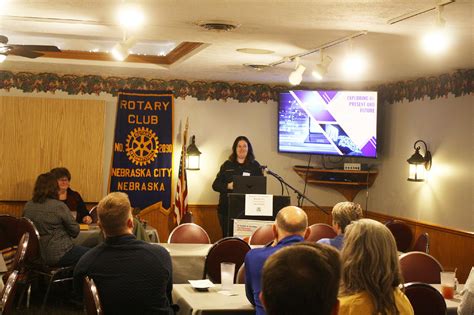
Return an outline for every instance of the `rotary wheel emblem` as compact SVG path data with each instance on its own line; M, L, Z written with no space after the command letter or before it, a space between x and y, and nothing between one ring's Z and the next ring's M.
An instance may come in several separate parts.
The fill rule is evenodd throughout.
M142 127L140 128L136 128L131 131L127 137L126 145L126 149L127 155L130 161L135 164L141 166L152 163L156 157L158 153L158 149L157 148L159 143L158 138L154 132L148 128Z

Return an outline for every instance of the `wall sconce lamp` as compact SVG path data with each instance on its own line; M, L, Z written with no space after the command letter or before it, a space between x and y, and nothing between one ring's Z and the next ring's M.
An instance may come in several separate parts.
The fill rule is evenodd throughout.
M201 153L197 147L195 143L195 136L194 134L191 138L191 144L188 146L186 151L187 155L186 160L187 158L187 170L200 170L200 157Z
M409 176L407 180L410 181L421 182L425 181L425 171L431 169L432 162L432 158L431 153L427 148L427 144L422 140L417 140L414 144L415 153L406 161L409 163ZM424 156L419 153L421 146L417 146L418 143L422 143L424 146L425 155Z

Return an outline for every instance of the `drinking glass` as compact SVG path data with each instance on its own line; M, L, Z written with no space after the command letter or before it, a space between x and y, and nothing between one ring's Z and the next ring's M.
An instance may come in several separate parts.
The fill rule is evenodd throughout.
M235 269L235 263L227 262L223 262L220 264L221 270L221 280L222 290L225 291L231 291L233 286L234 277Z
M441 290L442 294L445 299L453 299L454 297L455 277L455 272L449 271L444 271L440 273L441 281Z

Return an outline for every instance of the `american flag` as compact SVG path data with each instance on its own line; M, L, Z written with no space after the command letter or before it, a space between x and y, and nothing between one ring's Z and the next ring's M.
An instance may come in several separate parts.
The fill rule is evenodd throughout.
M180 162L178 176L177 186L175 198L175 209L174 207L175 214L175 218L178 225L180 224L184 216L188 211L188 202L187 197L188 191L187 187L186 166L186 142L188 127L188 122L187 120L184 133L183 140L183 146L182 146Z

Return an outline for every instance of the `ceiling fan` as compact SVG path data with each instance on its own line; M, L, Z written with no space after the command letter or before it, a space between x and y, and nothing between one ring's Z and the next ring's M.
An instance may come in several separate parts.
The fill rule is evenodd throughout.
M26 45L8 44L8 37L0 34L0 56L14 55L33 59L41 56L44 54L41 52L59 52L61 51L58 47L50 45Z

